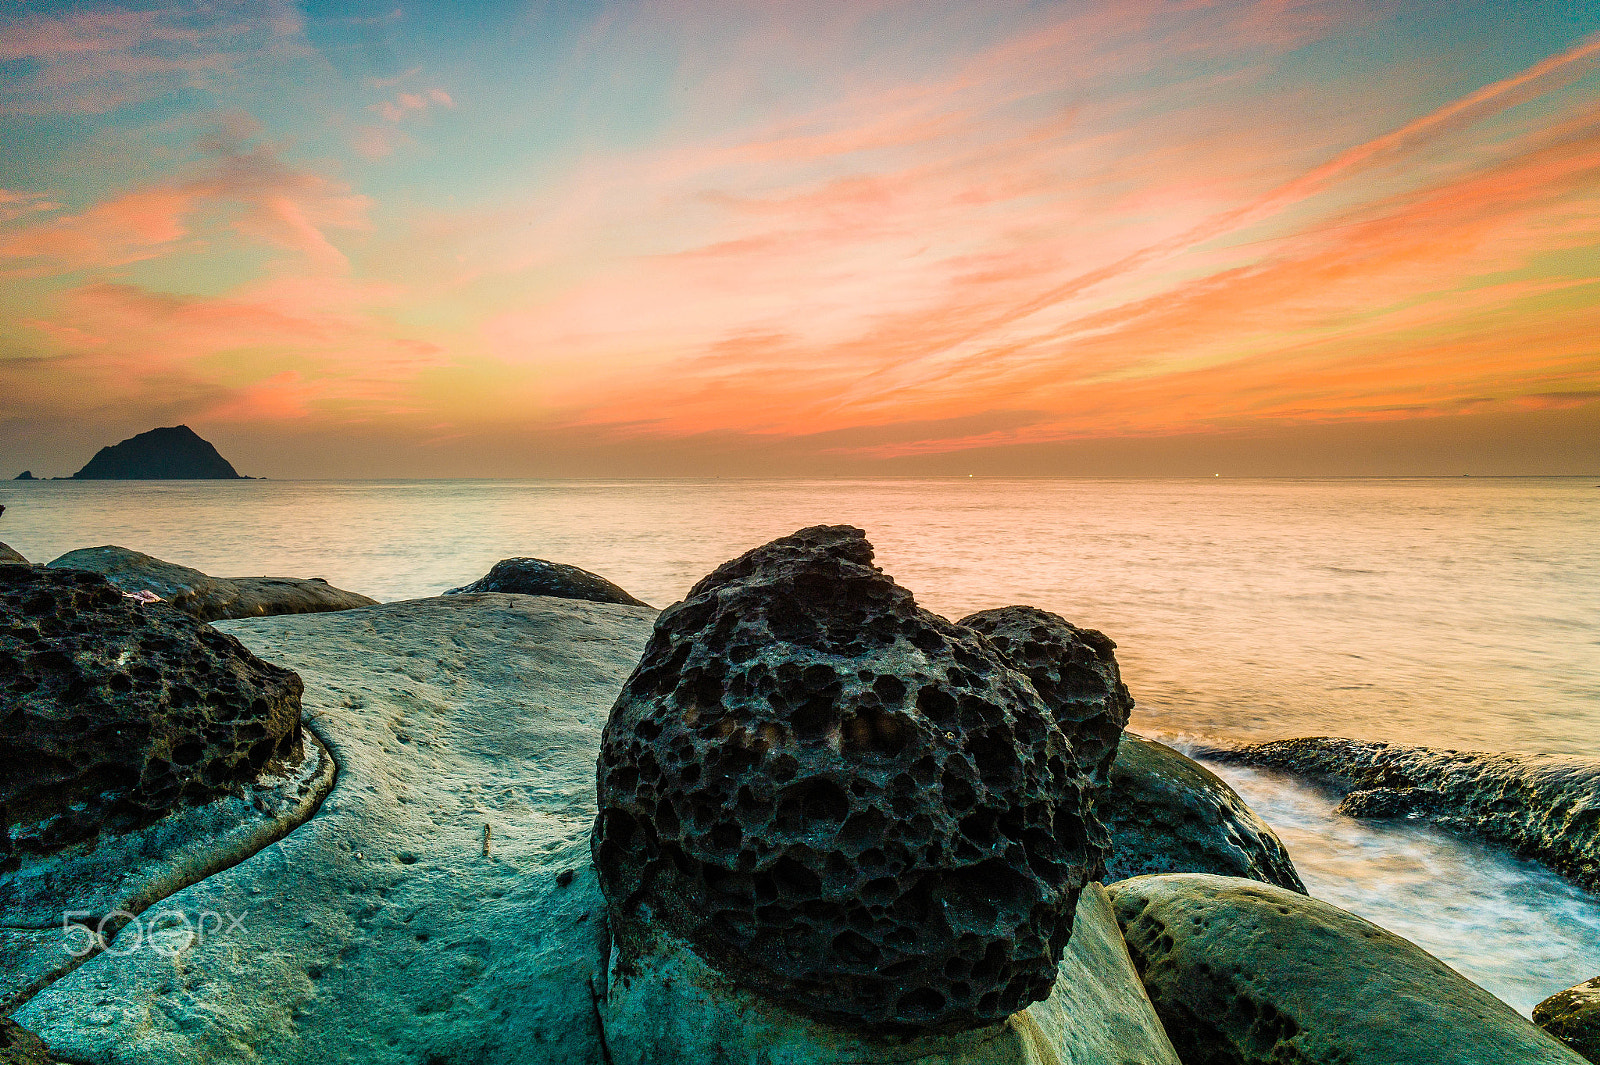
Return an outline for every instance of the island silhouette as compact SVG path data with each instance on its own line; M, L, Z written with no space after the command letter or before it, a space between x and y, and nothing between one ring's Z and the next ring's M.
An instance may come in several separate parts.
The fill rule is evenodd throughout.
M209 443L185 425L152 429L113 445L101 448L87 464L73 475L73 479L246 479Z

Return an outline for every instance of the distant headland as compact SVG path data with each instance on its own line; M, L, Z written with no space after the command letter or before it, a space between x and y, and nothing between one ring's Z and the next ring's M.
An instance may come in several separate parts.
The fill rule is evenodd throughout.
M81 469L73 475L74 479L246 479L212 445L185 425L150 430L111 446L104 447Z

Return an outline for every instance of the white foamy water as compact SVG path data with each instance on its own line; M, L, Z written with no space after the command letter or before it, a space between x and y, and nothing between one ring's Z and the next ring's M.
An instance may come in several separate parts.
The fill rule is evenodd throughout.
M1031 603L1110 634L1137 704L1135 730L1215 742L1327 734L1452 748L1600 756L1600 490L1592 478L1406 480L1092 481L1053 480L781 481L49 482L0 484L0 539L40 562L77 547L116 543L219 575L317 576L386 601L430 595L479 577L499 558L529 554L594 570L658 606L673 602L717 563L806 524L851 523L867 529L882 566L929 608L950 617L1009 603ZM1418 828L1391 829L1334 817L1324 796L1228 766L1223 772L1283 835L1312 892L1414 939L1518 1007L1600 972L1600 906L1539 868Z

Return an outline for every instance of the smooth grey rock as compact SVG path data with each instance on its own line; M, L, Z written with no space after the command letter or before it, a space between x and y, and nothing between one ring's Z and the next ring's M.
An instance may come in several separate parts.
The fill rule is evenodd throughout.
M1059 718L986 637L930 613L872 563L873 549L859 528L818 526L775 540L719 567L662 615L607 724L601 750L594 854L619 938L643 909L723 972L793 1008L836 1023L954 1029L992 1024L1050 993L1078 894L1102 867L1104 834L1091 814L1103 741L1095 723ZM1080 765L1075 754L1081 725L1094 752Z
M14 868L19 853L48 851L89 838L104 830L123 831L154 820L176 807L236 792L273 765L301 758L300 677L253 656L232 637L169 607L131 601L101 575L75 570L0 565L0 870Z
M1293 773L1333 789L1344 796L1337 810L1355 817L1419 819L1508 849L1521 856L1536 859L1594 893L1600 893L1600 764L1565 758L1451 751L1327 737L1313 737L1205 751L1207 757Z
M18 552L3 543L0 543L0 564L21 564L25 565L29 564L28 560Z
M320 578L249 577L221 578L121 547L104 546L71 551L48 563L49 568L86 570L104 575L125 592L151 591L171 606L206 621L344 610L376 604L371 598L333 587Z
M1157 873L1198 872L1253 879L1304 893L1305 888L1279 838L1224 781L1198 763L1163 743L1124 733L1110 772L1110 786L1096 804L1096 814L1109 830L1113 844L1106 875L1108 882Z
M1152 1002L1182 1060L1192 1065L1574 1065L1584 1060L1510 1008L1417 946L1337 907L1284 889L1249 880L1201 874L1143 876L1113 884L1108 889L1131 956Z
M335 763L313 733L306 731L303 756L241 787L238 795L228 795L200 805L178 807L156 822L125 833L111 833L45 855L20 855L17 868L0 874L0 971L9 975L0 989L0 1014L11 1012L49 983L77 967L86 957L105 949L130 950L130 939L118 939L130 919L140 918L134 932L141 938L148 923L181 925L181 921L162 919L162 899L246 858L290 832L310 816L334 784Z
M492 592L537 595L597 602L642 606L648 606L607 579L578 567L529 557L519 557L498 561L485 576L467 585L445 591L445 595Z
M594 805L594 758L606 712L648 637L653 612L643 608L507 595L461 595L346 611L221 623L261 655L295 668L306 680L305 711L340 763L339 780L314 817L276 844L164 900L162 909L242 914L242 926L191 945L177 961L151 953L100 954L37 994L16 1015L63 1057L76 1062L160 1065L219 1062L259 1064L350 1061L370 1065L414 1065L427 1062L603 1064L594 995L604 982L604 906L587 857Z
M1600 1063L1600 976L1551 996L1534 1006L1533 1019L1535 1023L1590 1061Z
M737 1062L747 1065L826 1065L830 1063L932 1065L1180 1065L1133 968L1103 887L1095 883L1083 891L1075 913L1073 931L1051 994L998 1024L950 1033L895 1035L838 1027L789 1010L732 981L702 960L684 940L656 928L643 955L613 954L601 1016L613 1065Z

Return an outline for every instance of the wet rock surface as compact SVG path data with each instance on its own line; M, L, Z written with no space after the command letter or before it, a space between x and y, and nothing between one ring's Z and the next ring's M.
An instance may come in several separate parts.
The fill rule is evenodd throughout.
M1107 888L1134 964L1180 1058L1190 1065L1505 1065L1578 1065L1583 1059L1510 1008L1415 945L1332 905L1286 890L1248 880L1199 874L1143 876Z
M1570 759L1452 751L1328 737L1313 737L1209 750L1205 757L1288 772L1328 787L1344 796L1336 810L1354 817L1421 820L1504 847L1521 856L1536 859L1593 893L1600 893L1600 765Z
M661 615L643 657L612 710L601 746L594 853L622 958L637 948L630 931L659 921L736 981L809 1015L853 1025L952 1029L993 1023L1050 994L1081 888L1099 872L1105 851L1091 808L1105 742L1094 725L1062 724L1028 678L1012 668L988 638L929 613L872 564L873 551L860 529L814 527L767 544L721 566Z
M537 595L594 602L639 606L648 606L605 578L575 566L527 557L504 559L495 564L485 576L469 584L446 591L446 595L489 592Z
M1591 1062L1600 1063L1600 976L1542 1000L1533 1010L1533 1019L1536 1024Z
M376 604L374 599L333 587L320 578L251 577L222 578L121 547L105 546L71 551L47 564L54 569L79 569L101 574L127 593L151 591L172 607L206 621L346 610Z
M18 552L3 543L0 543L0 564L28 564L28 560Z
M257 659L234 639L166 606L136 604L102 576L88 572L0 566L0 815L0 861L15 851L42 852L94 836L104 828L125 829L152 821L182 802L197 802L231 792L272 764L302 755L299 676Z
M1107 861L1106 880L1115 881L1148 874L1190 872L1207 873L1251 879L1305 893L1306 889L1280 839L1221 778L1172 747L1131 734L1124 734L1110 773L1110 786L1097 803L1095 812L1111 833L1112 851Z

